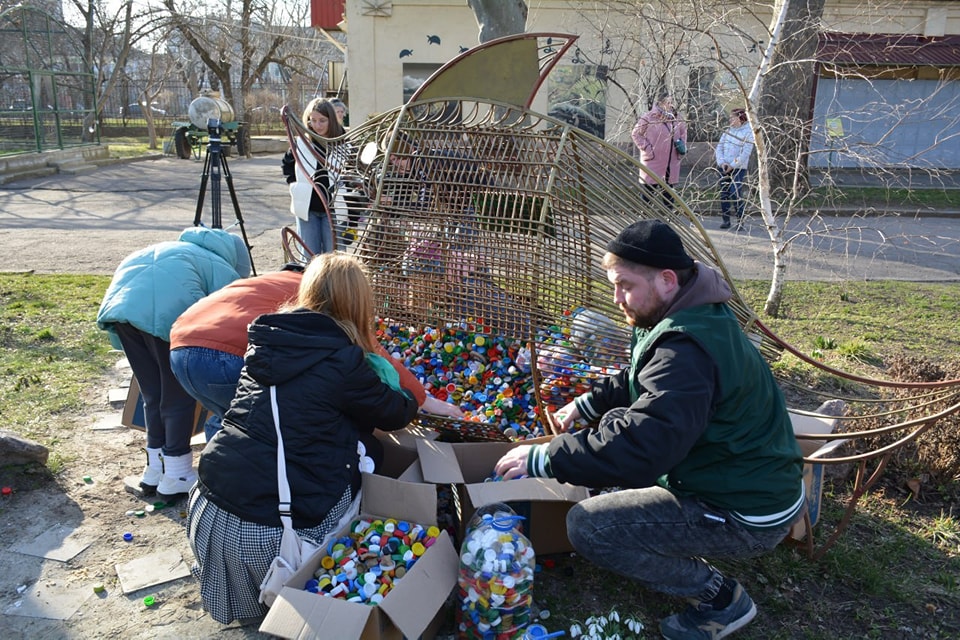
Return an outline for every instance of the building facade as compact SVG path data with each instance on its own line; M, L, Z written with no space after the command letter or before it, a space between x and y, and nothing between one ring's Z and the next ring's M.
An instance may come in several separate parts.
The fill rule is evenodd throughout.
M714 141L725 122L724 111L743 102L769 39L770 5L726 4L725 14L704 15L685 3L586 2L566 0L528 0L527 32L574 34L580 38L538 94L534 109L568 121L611 142L629 147L629 134L638 115L645 111L654 95L664 89L673 92L690 122L694 139ZM812 108L812 166L857 166L866 165L960 168L955 138L960 135L960 76L960 2L932 0L893 3L886 0L828 0L821 23L826 35L820 46ZM327 27L346 30L346 94L353 123L401 105L437 68L478 43L479 28L473 13L464 0L312 0ZM341 20L331 26L342 4Z

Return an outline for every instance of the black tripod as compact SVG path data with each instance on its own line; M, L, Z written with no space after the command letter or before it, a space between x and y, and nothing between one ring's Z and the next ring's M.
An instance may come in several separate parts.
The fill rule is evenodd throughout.
M249 255L252 275L256 275L251 248L247 236L228 164L222 148L222 138L223 130L220 120L210 119L208 123L208 141L194 221L194 226L200 226L202 222L202 212L208 177L212 176L211 191L211 207L212 213L211 228L222 229L221 202L221 192L220 188L221 170L226 182L231 199L236 219Z

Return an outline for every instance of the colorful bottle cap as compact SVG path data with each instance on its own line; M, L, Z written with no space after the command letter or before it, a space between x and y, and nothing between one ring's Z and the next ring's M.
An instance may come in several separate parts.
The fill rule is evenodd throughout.
M152 596L147 596L143 598L143 603L146 607L150 607L154 606L155 603L156 605L156 597L151 595Z
M103 593L106 591L105 587L102 583L98 583L93 586L93 589L94 593L99 593L97 594Z
M133 534L129 532L125 532L122 537L125 541L129 542L133 540Z

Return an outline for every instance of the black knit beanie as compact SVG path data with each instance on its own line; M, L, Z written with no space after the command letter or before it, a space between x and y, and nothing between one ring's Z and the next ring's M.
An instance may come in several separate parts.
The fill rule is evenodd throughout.
M694 267L694 261L684 250L680 237L670 226L660 220L642 220L631 224L607 245L607 251L627 261L656 268L680 270Z

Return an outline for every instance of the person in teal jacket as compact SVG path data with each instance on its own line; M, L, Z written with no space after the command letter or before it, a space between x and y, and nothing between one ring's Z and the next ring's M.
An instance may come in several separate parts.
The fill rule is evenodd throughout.
M596 488L620 488L584 500L568 511L567 534L576 551L602 567L633 579L651 589L691 600L685 612L661 620L661 636L671 639L723 638L753 620L757 608L742 586L710 564L709 559L742 559L770 551L784 538L805 507L801 457L782 394L765 360L743 332L727 303L733 293L719 272L693 260L685 251L679 235L664 222L645 219L630 225L609 244L602 264L614 289L614 301L634 328L630 364L617 374L597 381L590 390L549 417L552 430L560 433L547 444L516 446L497 463L495 472L508 479L523 475L555 478L562 482ZM569 433L570 426L578 419L599 420L598 427Z
M249 275L251 268L249 252L242 238L220 229L190 227L182 232L177 241L161 242L136 251L125 258L117 268L101 303L97 317L97 326L108 332L112 346L124 351L140 387L144 410L147 460L140 482L145 495L157 494L168 502L186 494L196 479L190 446L196 402L180 385L170 368L169 345L171 327L180 314L195 302L235 280Z

